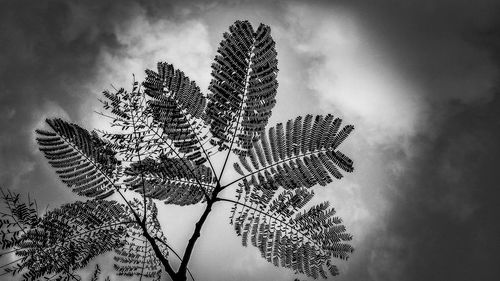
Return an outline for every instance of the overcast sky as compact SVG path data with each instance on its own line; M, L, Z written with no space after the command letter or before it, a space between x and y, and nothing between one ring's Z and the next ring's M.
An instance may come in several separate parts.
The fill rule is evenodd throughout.
M157 61L166 61L185 71L206 92L210 79L210 66L223 32L237 19L248 19L255 27L261 22L271 26L277 49L280 70L277 103L270 123L285 121L298 115L332 113L357 127L341 149L355 161L355 172L325 188L318 188L317 194L331 201L352 234L355 251L348 262L338 262L342 274L334 280L410 281L415 280L497 280L499 275L500 225L500 162L500 6L498 1L285 1L281 2L237 1L190 2L186 1L1 1L0 22L0 187L35 195L41 205L53 207L76 199L57 178L35 145L33 130L41 126L45 117L62 117L91 129L105 124L93 111L100 107L97 100L102 91L112 86L129 88L134 73L141 80L145 68L154 68ZM293 280L296 276L286 269L279 269L261 259L257 249L242 247L227 220L229 207L220 205L206 224L190 266L197 280ZM183 249L199 208L187 208L186 217L181 216L185 208L161 208L165 232L175 248Z

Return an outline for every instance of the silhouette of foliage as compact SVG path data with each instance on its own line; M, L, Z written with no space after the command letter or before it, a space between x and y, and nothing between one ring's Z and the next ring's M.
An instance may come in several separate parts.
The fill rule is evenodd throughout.
M202 95L198 86L187 78L182 71L175 70L171 64L165 63L158 63L158 74L150 70L146 70L147 77L144 83L145 93L153 98L147 102L152 110L154 119L161 124L164 133L173 143L180 153L186 153L185 158L196 162L197 165L204 163L207 159L202 156L201 149L201 141L206 138L201 131L206 126L201 118L197 121L192 119L203 117L206 104L206 98Z
M335 210L329 207L329 201L318 204L299 212L314 197L314 192L303 188L291 190L282 190L278 193L274 190L263 190L253 186L241 205L236 204L233 208L234 215L231 220L237 234L241 236L243 246L247 246L249 242L260 250L261 256L276 266L281 266L291 268L296 272L305 274L314 278L322 277L327 278L324 267L334 275L338 274L336 266L329 264L330 256L346 259L353 250L352 246L343 242L352 240L352 235L345 232L345 227L341 224L341 219L334 216ZM241 189L238 194L245 194Z
M110 146L110 144L100 139L95 132L90 133L86 130L77 125L66 122L60 119L49 119L45 121L53 131L36 130L38 135L37 140L40 149L58 174L62 181L75 191L77 194L89 197L104 198L110 196L114 191L113 187L115 181L114 172L119 162L115 157L115 153Z
M239 163L234 164L235 169L241 176L245 174L241 166L252 175L251 181L259 185L275 185L289 189L303 187L311 187L317 184L324 186L332 181L330 174L339 179L343 176L337 167L347 172L353 172L353 161L336 149L346 138L353 129L352 125L345 126L338 132L341 122L338 118L333 121L333 115L327 115L325 118L321 115L316 116L308 115L304 118L300 116L287 122L285 132L282 122L270 128L267 135L263 132L259 141L254 141L248 157L240 156ZM314 123L311 122L314 117Z
M276 101L278 71L275 44L268 26L260 24L256 31L248 21L236 21L223 36L212 67L212 76L207 95L184 73L168 63L158 62L156 71L146 70L146 80L141 84L134 79L131 92L122 88L103 92L101 116L110 120L110 129L106 131L89 131L75 124L58 119L47 119L47 128L36 130L39 148L63 182L75 193L91 199L63 205L39 215L35 202L29 199L25 202L12 192L2 192L2 208L0 226L2 256L13 255L14 259L0 267L4 274L19 275L25 280L81 280L77 272L103 253L114 252L114 268L116 275L158 280L167 275L173 280L186 280L188 275L194 280L188 265L203 226L217 202L232 203L230 221L243 246L252 245L260 251L262 257L275 265L289 268L296 272L315 278L339 274L338 268L331 262L333 258L346 260L353 249L348 243L352 238L329 203L315 200L314 186L327 186L347 172L353 172L353 161L338 149L353 129L352 125L342 126L341 120L331 115L305 115L265 129ZM182 206L203 203L204 208L181 255L169 245L158 219L157 202ZM237 199L223 198L220 192L232 187ZM97 281L102 270L97 265L89 280ZM237 173L224 176L228 162ZM175 270L171 259L179 259ZM213 157L217 152L226 154L221 157Z
M114 267L118 275L123 276L142 276L150 278L159 278L161 275L161 263L156 256L152 248L147 240L143 238L142 228L137 224L133 224L127 228L127 235L122 246L116 249L114 258L115 262ZM166 241L166 237L162 233L161 227L157 219L158 213L156 206L149 198L146 204L148 233L153 237ZM137 210L139 214L143 208L143 202L136 199L131 204L133 208ZM168 250L162 243L159 247L164 255L168 255Z
M276 91L278 84L276 80L278 70L275 47L275 43L270 34L270 27L260 24L255 32L249 21L238 21L229 28L229 33L224 33L224 39L220 44L215 61L212 65L212 80L209 87L207 113L210 124L210 130L213 135L212 143L218 145L221 150L227 149L236 137L237 151L243 153L251 147L252 140L259 137L260 133L264 130L275 104Z
M167 204L186 205L197 203L204 199L202 190L209 192L213 187L213 178L212 171L207 166L197 166L191 161L187 159L176 158L160 157L159 161L150 158L143 160L140 164L134 163L125 173L131 177L126 180L128 186L135 191L146 195L146 197L161 200ZM204 188L200 189L199 184Z
M11 233L10 237L3 235L0 241L2 249L14 248L16 254L21 260L4 270L15 274L24 270L23 279L28 280L35 280L45 275L76 270L84 267L96 256L114 249L122 245L126 234L126 225L133 222L129 217L127 208L115 201L97 200L91 200L84 202L78 201L48 212L42 217L38 217L32 208L17 207L23 212L16 212L14 208L2 225L2 232ZM19 195L8 194L4 196L4 202L10 205L13 197L18 201ZM14 223L17 228L14 232L10 232ZM24 204L17 204L18 207Z

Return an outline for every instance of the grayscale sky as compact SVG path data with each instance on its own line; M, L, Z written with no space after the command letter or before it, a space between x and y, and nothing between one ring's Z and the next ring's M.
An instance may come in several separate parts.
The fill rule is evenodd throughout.
M338 262L342 274L334 280L410 281L417 280L499 280L500 220L499 186L500 180L500 1L395 1L176 1L0 1L0 186L36 197L40 205L52 208L77 199L59 180L35 146L33 129L42 126L45 117L62 117L91 129L105 126L105 121L92 112L100 108L97 99L102 91L113 86L130 88L133 73L142 80L146 68L155 68L156 61L166 61L185 71L204 91L210 82L210 66L223 32L237 19L248 19L255 27L261 22L271 26L277 49L279 64L277 105L272 116L271 124L309 113L318 114L331 113L356 126L356 130L343 145L342 150L355 161L355 172L329 186L316 189L321 199L330 200L354 237L352 244L356 249L348 262ZM288 269L279 269L261 259L257 249L243 248L228 222L229 206L219 205L206 225L190 266L198 281L263 280L281 281L307 278L293 275ZM161 218L166 234L175 248L183 249L200 208L161 207ZM102 264L111 263L109 259L101 259Z

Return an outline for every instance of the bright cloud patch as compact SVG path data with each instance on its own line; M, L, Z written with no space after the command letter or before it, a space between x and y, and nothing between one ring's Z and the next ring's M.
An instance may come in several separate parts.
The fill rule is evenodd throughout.
M126 24L115 26L115 34L122 48L109 50L101 49L100 59L101 63L98 68L98 81L94 81L88 86L100 96L100 92L105 89L112 90L112 86L116 88L124 88L130 91L134 74L136 81L142 82L144 78L144 72L147 68L156 71L156 65L159 61L172 63L177 68L183 71L196 82L203 92L207 89L210 79L210 64L213 52L209 43L207 27L200 21L192 20L181 22L176 22L162 19L151 21L143 14L141 14ZM94 125L101 128L106 125L100 116L94 114L92 121ZM92 104L85 108L100 106L94 101L88 101Z
M208 69L212 55L212 51L208 41L208 34L207 27L199 21L189 21L178 23L166 20L159 20L151 22L143 16L138 16L126 26L116 26L116 35L120 43L125 47L121 53L110 53L104 50L102 54L103 62L102 73L112 75L113 81L125 79L125 84L130 83L130 77L133 72L140 81L144 76L144 70L148 68L156 68L157 61L167 61L197 79L197 83L208 87L209 75Z
M360 126L368 140L378 143L392 142L403 136L410 135L414 132L419 116L420 104L415 91L412 86L398 71L388 64L383 52L366 36L354 17L344 11L330 10L324 13L299 6L292 6L288 19L295 30L296 52L301 56L308 56L312 62L307 69L308 77L307 81L308 87L316 92L327 103L321 105L326 108L334 106L351 118L358 118L355 123Z

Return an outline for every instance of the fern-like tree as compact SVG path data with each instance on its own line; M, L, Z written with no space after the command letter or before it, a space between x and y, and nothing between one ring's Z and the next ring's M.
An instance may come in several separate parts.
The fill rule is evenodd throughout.
M33 201L21 201L18 194L2 192L6 211L1 214L1 245L4 255L11 253L13 257L2 267L4 274L19 275L26 280L62 280L76 278L75 271L85 267L95 258L110 251L114 252L114 268L118 275L137 276L141 279L168 277L173 280L186 280L189 272L188 265L203 227L212 210L220 203L232 204L229 222L245 247L249 244L258 248L263 258L277 266L285 267L314 278L338 274L338 269L332 262L333 258L347 259L353 248L346 242L352 239L328 202L313 205L314 186L325 186L342 177L341 171L352 172L354 163L337 149L353 129L351 125L341 126L341 120L331 115L306 115L265 129L274 106L277 89L277 55L269 27L262 24L255 30L248 21L236 21L224 35L212 67L212 76L207 95L203 94L194 81L168 63L158 62L157 71L146 70L147 78L141 83L134 81L131 91L119 90L104 92L102 117L110 119L110 131L89 131L75 124L59 119L47 119L47 128L36 130L39 148L62 181L74 192L91 199L73 203L39 214ZM170 246L158 221L157 203L180 205L204 204L204 209L184 250L177 252ZM230 189L234 192L235 199L221 197L221 192ZM230 165L235 169L233 173L225 172Z

